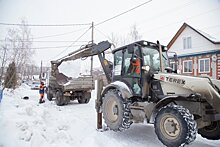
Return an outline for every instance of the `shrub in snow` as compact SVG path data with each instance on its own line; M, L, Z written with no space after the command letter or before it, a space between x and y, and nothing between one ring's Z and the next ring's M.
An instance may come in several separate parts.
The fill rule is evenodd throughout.
M17 80L16 69L15 62L12 62L7 69L4 81L5 81L4 83L4 87L7 88L11 88L15 89L15 88L17 84Z

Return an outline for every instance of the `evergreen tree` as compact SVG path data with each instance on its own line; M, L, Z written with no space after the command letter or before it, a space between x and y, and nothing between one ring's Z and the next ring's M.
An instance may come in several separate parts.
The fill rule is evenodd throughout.
M17 84L17 80L16 69L15 62L12 62L7 69L4 81L4 87L7 88L11 88L15 89L15 88Z

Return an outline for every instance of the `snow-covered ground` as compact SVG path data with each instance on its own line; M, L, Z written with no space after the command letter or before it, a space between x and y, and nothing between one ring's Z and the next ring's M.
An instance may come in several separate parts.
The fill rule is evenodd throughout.
M96 131L96 116L94 92L92 100L87 104L79 104L73 100L69 105L60 107L55 105L54 102L47 101L43 104L38 105L39 96L37 90L30 90L30 87L23 85L21 87L12 92L10 91L4 91L2 103L0 103L0 147L72 147L159 147L163 145L157 138L152 125L144 124L133 124L130 129L122 132L116 132L110 131L100 132ZM216 141L211 141L203 138L199 135L197 135L197 140L189 146L196 147L220 147L220 140ZM29 100L20 99L25 96L29 96Z

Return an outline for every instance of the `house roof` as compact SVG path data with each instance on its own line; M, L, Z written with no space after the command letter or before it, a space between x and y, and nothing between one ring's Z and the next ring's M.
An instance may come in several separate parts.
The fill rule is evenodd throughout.
M220 41L217 41L216 38L213 37L206 33L199 30L197 30L192 27L186 23L184 23L177 32L168 44L168 46L167 44L168 49L172 46L175 41L184 30L187 26L188 27L190 28L202 36L206 39L214 44L220 44Z

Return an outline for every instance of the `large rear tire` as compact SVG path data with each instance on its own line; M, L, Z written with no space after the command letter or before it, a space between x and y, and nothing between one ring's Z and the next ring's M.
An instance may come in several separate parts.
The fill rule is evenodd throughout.
M91 98L91 92L84 92L82 95L82 97L78 99L78 102L81 104L85 104L89 103L89 102Z
M186 145L194 141L196 137L197 131L196 125L197 127L197 125L192 114L189 111L189 110L181 106L177 105L169 105L160 109L156 116L154 125L155 127L155 131L157 135L159 140L165 145L171 147L175 147L183 145Z
M115 90L109 90L105 95L103 99L103 105L102 103L103 111L103 117L107 126L112 130L117 131L121 131L129 128L131 124L130 117L129 119L130 110L128 106L130 104L124 99L123 99L119 91Z
M216 140L220 139L220 121L214 121L216 122L212 122L211 125L205 127L198 130L198 133L201 134L202 137L212 140Z
M63 99L63 94L59 89L56 93L56 100L55 101L58 106L62 106L64 104Z

